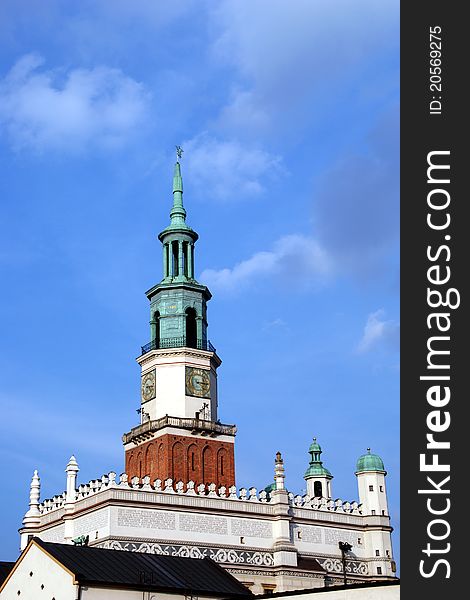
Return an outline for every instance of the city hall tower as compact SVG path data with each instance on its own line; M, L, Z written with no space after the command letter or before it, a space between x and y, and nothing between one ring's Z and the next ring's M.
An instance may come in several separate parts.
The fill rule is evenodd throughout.
M194 482L195 486L201 483L229 487L235 484L234 449L236 426L222 424L218 418L217 369L222 362L207 337L207 302L212 298L209 289L195 279L195 244L199 236L186 222L186 211L183 205L183 188L180 162L182 150L178 147L173 179L173 205L170 212L170 224L157 236L162 245L163 279L146 292L150 305L150 342L146 344L137 360L141 368L141 392L140 423L123 436L126 470L129 478L150 476L150 481L171 479L175 482Z

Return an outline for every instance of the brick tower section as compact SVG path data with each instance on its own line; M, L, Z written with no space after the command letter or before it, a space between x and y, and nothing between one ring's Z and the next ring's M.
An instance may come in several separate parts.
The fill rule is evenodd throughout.
M215 483L217 487L225 486L227 488L235 484L234 444L210 438L205 439L171 434L164 434L150 441L146 442L126 451L125 456L126 473L129 479L136 476L140 478L149 475L152 483L158 478L163 482L170 477L175 482L181 481L185 484L190 481L194 482L196 486L201 483L208 484Z

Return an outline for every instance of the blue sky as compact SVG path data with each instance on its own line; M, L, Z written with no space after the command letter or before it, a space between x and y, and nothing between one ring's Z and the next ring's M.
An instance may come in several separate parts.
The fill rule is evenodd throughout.
M161 279L161 248L156 236L169 222L174 144L183 145L184 199L190 225L201 235L196 247L196 274L214 293L209 306L209 336L224 361L219 371L220 420L238 425L236 460L238 486L263 487L272 480L274 455L279 449L284 454L288 488L302 493L310 441L315 435L324 449L324 464L333 472L333 497L357 500L355 460L370 445L385 461L393 525L399 530L399 361L398 140L399 60L398 1L323 0L185 1L181 2L5 0L0 5L0 189L3 211L0 225L1 317L0 443L2 560L16 559L19 541L16 531L27 508L29 484L33 469L40 471L43 498L64 490L65 466L72 452L76 454L83 483L111 470L123 471L122 434L137 423L140 375L134 359L149 338L147 290Z

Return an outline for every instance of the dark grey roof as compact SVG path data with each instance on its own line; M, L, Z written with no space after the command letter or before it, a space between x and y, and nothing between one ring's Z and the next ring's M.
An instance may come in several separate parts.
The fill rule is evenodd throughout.
M14 562L0 561L0 587L2 584L8 576L11 571L12 570L15 563Z
M72 572L80 583L93 584L110 587L123 587L128 589L151 590L182 592L189 595L218 596L226 598L252 596L251 592L233 576L209 558L195 559L153 554L65 544L49 543L34 537L35 542L65 567Z

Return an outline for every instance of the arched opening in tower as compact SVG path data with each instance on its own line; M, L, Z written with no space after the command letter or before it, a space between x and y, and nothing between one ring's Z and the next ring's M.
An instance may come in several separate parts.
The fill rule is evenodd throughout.
M154 312L153 325L154 329L153 332L153 339L155 342L155 347L158 348L160 347L160 315L159 311Z
M206 447L203 451L202 458L202 475L203 483L209 484L212 483L216 483L216 472L212 449L210 447Z
M178 241L174 241L171 243L172 251L172 277L177 277L179 274L179 250Z
M195 309L189 307L186 311L186 344L188 347L197 348L197 334L196 313Z
M184 276L188 278L190 276L189 257L190 250L189 243L184 241L183 246L183 270Z
M315 481L314 484L314 496L317 497L323 497L322 483L319 481Z

